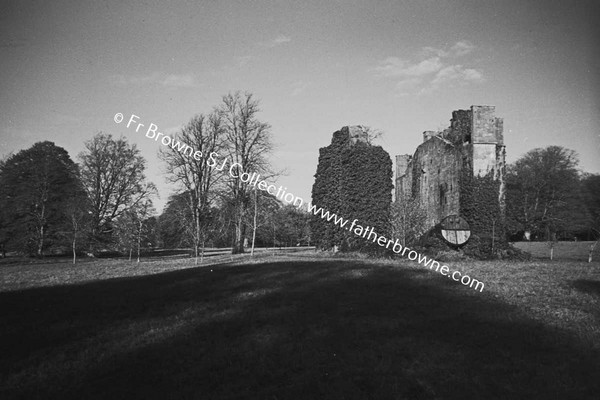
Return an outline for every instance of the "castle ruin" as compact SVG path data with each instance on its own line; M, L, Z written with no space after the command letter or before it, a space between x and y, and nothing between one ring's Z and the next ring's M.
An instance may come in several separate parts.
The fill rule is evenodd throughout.
M370 130L366 127L356 125L354 126L345 126L333 133L331 143L327 146L320 148L315 181L312 188L312 202L327 211L349 219L360 221L360 227L367 226L379 234L387 235L389 230L390 206L392 201L393 179L392 158L382 147L370 144ZM313 215L311 223L313 241L318 248L360 251L378 253L383 250L378 244L368 241L326 219Z
M439 132L429 131L423 132L423 143L419 145L413 155L396 155L395 201L416 197L426 213L427 218L426 223L428 229L434 226L447 216L452 215L465 216L465 198L483 198L497 200L502 220L504 215L505 195L505 146L503 140L503 119L495 117L495 106L471 106L469 110L461 110L453 111L449 127ZM464 183L464 176L468 177L492 179L496 183L493 196L480 196L482 193L467 193ZM473 190L471 185L468 190Z

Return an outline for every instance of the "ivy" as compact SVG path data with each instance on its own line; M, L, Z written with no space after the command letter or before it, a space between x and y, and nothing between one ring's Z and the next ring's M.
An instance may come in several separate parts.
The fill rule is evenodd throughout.
M374 146L361 142L350 144L348 128L344 127L333 135L332 143L328 146L320 149L320 154L312 192L313 204L348 220L350 225L355 218L364 229L371 228L379 235L387 235L391 229L389 225L392 185L392 162L388 153L379 146ZM372 241L358 236L348 230L317 216L313 216L311 223L313 241L320 249L329 249L337 245L341 250L350 251L381 252L382 248Z
M485 177L474 176L470 168L464 168L460 177L460 214L469 224L473 236L464 249L466 253L470 252L479 257L487 258L492 256L499 251L506 249L508 245L505 234L505 219L502 210L499 197L501 185L500 181L494 178L492 170Z

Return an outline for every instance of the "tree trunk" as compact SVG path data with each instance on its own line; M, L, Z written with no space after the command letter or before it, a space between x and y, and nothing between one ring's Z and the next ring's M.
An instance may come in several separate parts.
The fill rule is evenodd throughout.
M243 214L241 209L236 216L235 227L235 233L234 242L232 248L232 254L239 254L244 253L244 247L245 225L243 219Z
M37 255L41 257L42 255L43 250L44 232L44 228L43 226L44 225L40 226L40 236L38 244Z
M255 187L255 206L253 222L253 234L252 241L251 256L253 256L254 252L255 245L255 241L257 225L257 198L258 200L257 194L257 190Z
M76 240L78 229L77 219L76 218L75 213L72 214L73 235L72 247L73 253L73 263L75 266L76 262Z
M202 247L200 263L202 264L203 262L204 253L205 249L205 236L203 233L202 238Z
M196 206L195 225L195 229L196 231L194 240L195 256L195 265L199 264L198 263L199 248L200 242L201 225L200 222L200 208Z
M492 220L492 255L494 254L495 236L495 220Z
M140 261L140 255L141 239L142 223L141 219L139 223L137 246L137 263L141 262Z
M76 237L74 234L73 242L72 242L73 260L73 265L77 264L76 263Z
M43 254L44 230L45 212L45 202L47 198L47 197L44 196L42 203L41 216L40 214L39 223L40 223L39 234L40 235L38 245L37 254L40 258Z

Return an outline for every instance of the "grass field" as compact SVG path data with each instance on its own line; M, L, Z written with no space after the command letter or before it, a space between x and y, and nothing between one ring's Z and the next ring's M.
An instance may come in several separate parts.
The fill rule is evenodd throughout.
M564 241L554 243L553 260L568 260L587 261L588 259L590 247L594 242L588 241L581 241L577 242L571 241ZM545 259L550 259L550 247L548 242L514 242L513 245L518 248L531 254L534 258ZM596 245L593 251L593 260L600 261L600 245Z
M450 265L486 283L482 294L407 261L355 260L297 256L287 257L240 258L227 264L191 268L193 261L153 261L134 264L104 260L73 266L65 264L0 265L0 360L0 398L115 399L148 398L245 399L598 399L600 392L600 263L573 262L463 262Z

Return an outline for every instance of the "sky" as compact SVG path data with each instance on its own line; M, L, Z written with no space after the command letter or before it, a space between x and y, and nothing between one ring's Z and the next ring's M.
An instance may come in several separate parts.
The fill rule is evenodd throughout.
M87 141L100 131L124 137L136 144L147 161L147 178L158 186L160 197L154 201L159 212L176 188L165 181L163 164L156 155L161 145L113 120L115 113L139 115L141 123L154 123L162 133L174 133L196 114L209 113L225 94L238 90L252 92L261 102L260 120L270 124L275 148L271 158L274 167L288 172L277 181L295 195L309 200L320 148L329 145L333 132L346 125L366 125L385 133L377 142L391 155L412 154L422 139L422 131L447 128L453 110L467 109L472 105L495 105L497 116L504 118L504 135L508 162L513 162L533 148L560 145L578 152L582 171L600 174L600 58L598 52L600 2L588 1L207 1L35 1L0 1L0 158L25 149L39 141L49 140L66 149L75 161Z

